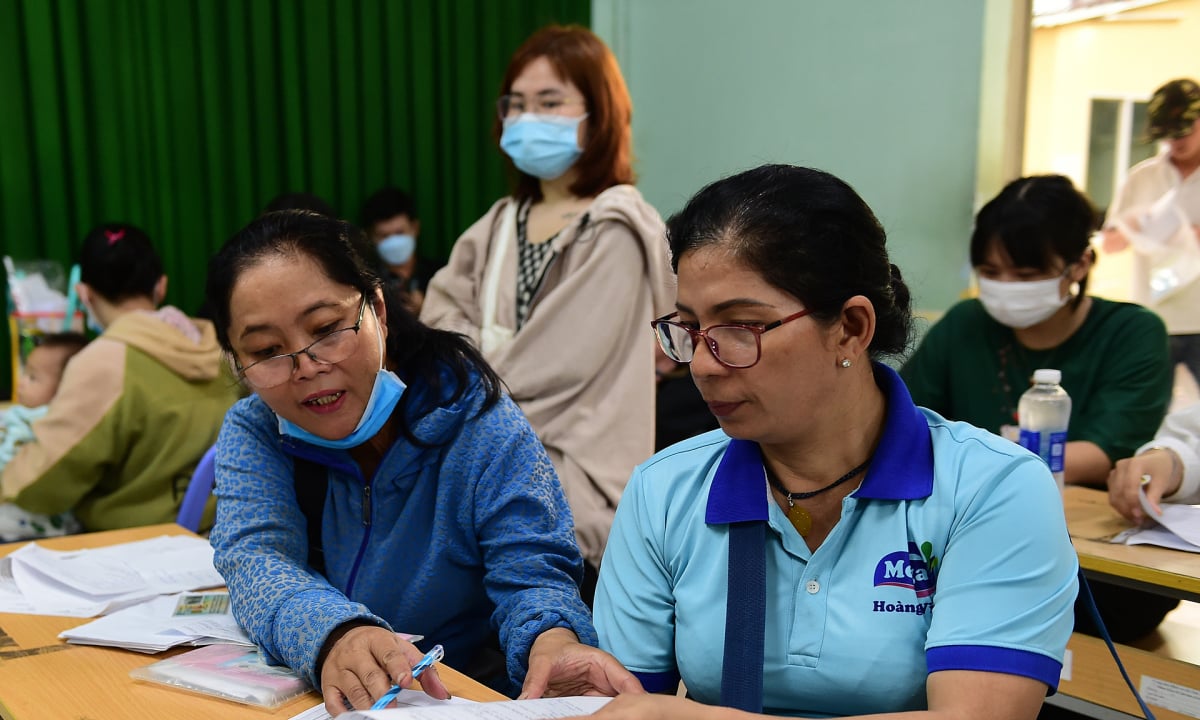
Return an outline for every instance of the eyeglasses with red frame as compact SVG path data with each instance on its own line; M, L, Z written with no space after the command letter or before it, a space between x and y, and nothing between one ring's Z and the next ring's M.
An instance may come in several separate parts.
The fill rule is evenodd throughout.
M673 312L650 323L666 356L676 362L689 363L693 360L698 342L702 338L718 362L725 367L733 369L744 369L754 366L761 358L761 335L784 324L808 315L811 310L805 309L781 319L762 326L740 324L716 324L703 329L693 328L673 320L679 313Z

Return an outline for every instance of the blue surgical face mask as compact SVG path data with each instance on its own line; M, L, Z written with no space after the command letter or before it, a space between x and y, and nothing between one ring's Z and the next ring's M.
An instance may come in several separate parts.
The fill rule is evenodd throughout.
M391 416L403 393L406 386L392 371L380 370L377 374L372 392L363 414L356 428L346 437L338 439L329 439L313 434L280 416L278 422L280 433L291 438L322 447L334 449L348 449L364 444L378 433Z
M521 171L544 180L550 180L560 177L572 166L582 153L578 140L578 126L586 116L570 117L525 113L514 118L506 119L500 143L501 148Z
M279 432L288 437L322 447L333 449L348 449L364 444L378 433L391 416L407 386L392 372L382 367L385 349L376 316L376 326L381 358L381 367L377 373L371 394L363 414L354 430L344 438L330 439L318 436L279 416L278 421Z
M416 240L414 236L406 234L393 234L380 241L376 246L377 252L384 261L390 265L400 265L406 263L413 255L415 248Z

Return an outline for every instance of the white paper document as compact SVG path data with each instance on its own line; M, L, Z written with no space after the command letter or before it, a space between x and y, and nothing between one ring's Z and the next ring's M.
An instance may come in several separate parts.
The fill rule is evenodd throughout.
M1125 530L1112 538L1111 542L1130 545L1147 544L1191 552L1200 553L1200 506L1185 505L1166 503L1161 504L1161 512L1156 512L1145 496L1144 488L1139 493L1139 500L1146 515L1154 521L1152 525Z
M382 710L355 711L339 716L345 720L540 720L544 718L558 718L592 714L612 699L605 697L562 697L527 700L476 703L465 705L448 705L393 708Z
M213 567L212 548L205 539L187 536L162 536L157 538L96 549L72 551L53 551L31 542L0 560L0 612L90 617L111 612L162 594L194 590L223 585L223 580Z
M1140 233L1154 243L1165 244L1186 220L1186 216L1178 208L1178 187L1174 186L1169 190L1140 216Z
M60 633L59 637L73 644L85 644L124 648L141 652L155 653L180 645L200 645L218 643L231 643L252 646L248 636L236 622L231 612L227 593L187 593L177 595L157 596L152 599Z
M409 689L403 689L395 700L396 708L433 707L452 705L476 705L474 701L453 697L447 700L440 700L433 698L422 691ZM331 716L323 703L293 716L290 720L331 720ZM342 717L351 717L349 714Z

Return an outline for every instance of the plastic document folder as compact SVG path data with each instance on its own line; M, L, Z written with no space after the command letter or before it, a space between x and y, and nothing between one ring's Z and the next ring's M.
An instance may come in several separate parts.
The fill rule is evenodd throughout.
M237 645L211 645L131 671L130 675L136 679L208 695L245 704L274 708L295 697L308 691L309 685L304 679L286 667L268 665L256 650Z

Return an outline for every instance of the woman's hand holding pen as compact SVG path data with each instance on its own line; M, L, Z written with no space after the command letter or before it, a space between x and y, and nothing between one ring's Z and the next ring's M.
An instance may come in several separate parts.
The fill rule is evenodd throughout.
M330 715L336 715L353 709L368 710L375 701L389 691L394 684L405 689L413 684L411 669L422 660L423 653L412 644L387 629L372 625L351 625L334 631L326 645L329 649L320 671L321 691ZM434 667L421 674L421 688L433 698L445 699L450 696Z
M640 682L613 657L600 649L582 644L573 632L565 628L552 628L539 635L530 650L528 670L520 698L529 699L541 697L591 695L613 696L622 693L645 693Z
M1147 499L1156 510L1162 498L1178 491L1181 479L1178 469L1180 462L1171 450L1164 448L1153 448L1130 458L1118 461L1108 477L1109 503L1125 518L1139 525L1147 518L1138 498L1139 491L1144 487Z

